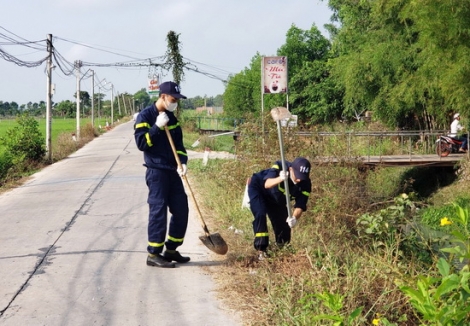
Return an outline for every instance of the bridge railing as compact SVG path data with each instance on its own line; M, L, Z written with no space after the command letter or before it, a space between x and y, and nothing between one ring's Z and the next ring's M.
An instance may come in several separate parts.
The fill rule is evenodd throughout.
M345 157L370 156L399 155L415 155L436 154L435 143L439 136L448 134L450 130L410 130L388 131L348 131L338 132L316 131L301 131L294 129L286 130L287 134L293 135L300 138L309 139L309 143L313 150L318 151L320 155L329 155ZM204 117L192 117L187 119L193 121L196 127L201 133L210 134L232 131L239 137L240 132L236 128L245 121L239 118ZM336 153L331 151L335 149Z
M323 155L333 155L345 157L368 156L403 155L423 155L436 153L435 144L436 140L442 135L446 135L450 132L447 130L435 130L431 131L415 130L405 131L357 131L335 132L321 132L298 131L294 133L301 138L308 138L312 147ZM341 152L331 152L335 150L338 151L338 147Z
M236 127L244 122L244 119L234 118L224 118L202 117L192 117L186 119L190 121L194 121L197 129L205 131L217 131L221 132L226 131L233 131Z

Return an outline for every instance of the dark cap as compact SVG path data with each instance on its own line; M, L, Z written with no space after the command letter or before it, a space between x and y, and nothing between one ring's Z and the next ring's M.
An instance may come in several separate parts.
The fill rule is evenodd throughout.
M167 82L161 83L159 87L160 91L160 94L166 94L174 97L175 98L179 99L181 98L186 99L187 97L181 94L180 91L180 87L176 83L169 81Z
M302 157L298 157L293 161L292 166L294 173L296 179L300 179L301 181L309 179L309 175L311 167L311 166L310 162L306 159Z

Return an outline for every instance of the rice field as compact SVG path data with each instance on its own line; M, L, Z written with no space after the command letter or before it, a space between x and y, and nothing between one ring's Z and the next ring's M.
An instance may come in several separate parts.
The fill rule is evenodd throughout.
M68 118L64 119L60 118L53 118L51 121L51 135L52 141L56 140L59 135L65 133L70 133L71 136L76 130L76 118ZM16 126L16 119L0 119L0 138L6 135L8 129L10 129ZM39 124L39 129L45 138L46 132L46 119L36 119ZM106 119L107 118L103 117L99 119L95 119L95 126L97 127L100 125L104 127L106 124ZM80 119L80 125L83 126L92 121L88 118L84 119ZM0 145L1 147L1 140Z

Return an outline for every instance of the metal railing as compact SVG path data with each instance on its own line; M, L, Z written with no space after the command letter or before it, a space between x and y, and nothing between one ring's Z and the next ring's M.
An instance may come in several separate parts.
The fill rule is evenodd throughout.
M195 121L196 127L200 130L223 131L233 131L236 127L244 122L244 119L234 118L223 118L201 117L194 117L186 119L189 121Z
M450 132L446 130L425 131L421 130L409 130L405 131L357 131L335 132L322 132L296 131L295 134L300 137L312 138L314 146L324 153L329 153L328 148L330 144L334 143L341 146L333 146L341 149L341 156L345 157L364 156L405 155L415 155L436 154L435 142L442 135L446 135Z

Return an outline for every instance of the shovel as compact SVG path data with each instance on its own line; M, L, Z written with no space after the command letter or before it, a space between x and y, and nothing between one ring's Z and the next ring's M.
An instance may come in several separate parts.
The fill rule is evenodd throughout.
M189 192L194 205L195 206L203 229L205 234L204 236L200 236L199 238L206 247L217 254L224 255L228 252L228 246L222 237L219 233L210 234L210 233L202 217L202 215L192 190L188 181L185 175L182 178ZM169 140L178 168L182 170L182 165L178 155L171 135L169 130L167 126L165 126L165 131Z
M280 150L282 166L283 171L285 172L287 171L285 162L283 142L281 126L281 120L286 120L290 118L291 114L286 107L274 107L270 112L273 119L277 124L277 128L280 147ZM285 194L286 198L286 202L288 213L288 218L292 217L289 188L288 183L288 177L284 181Z

